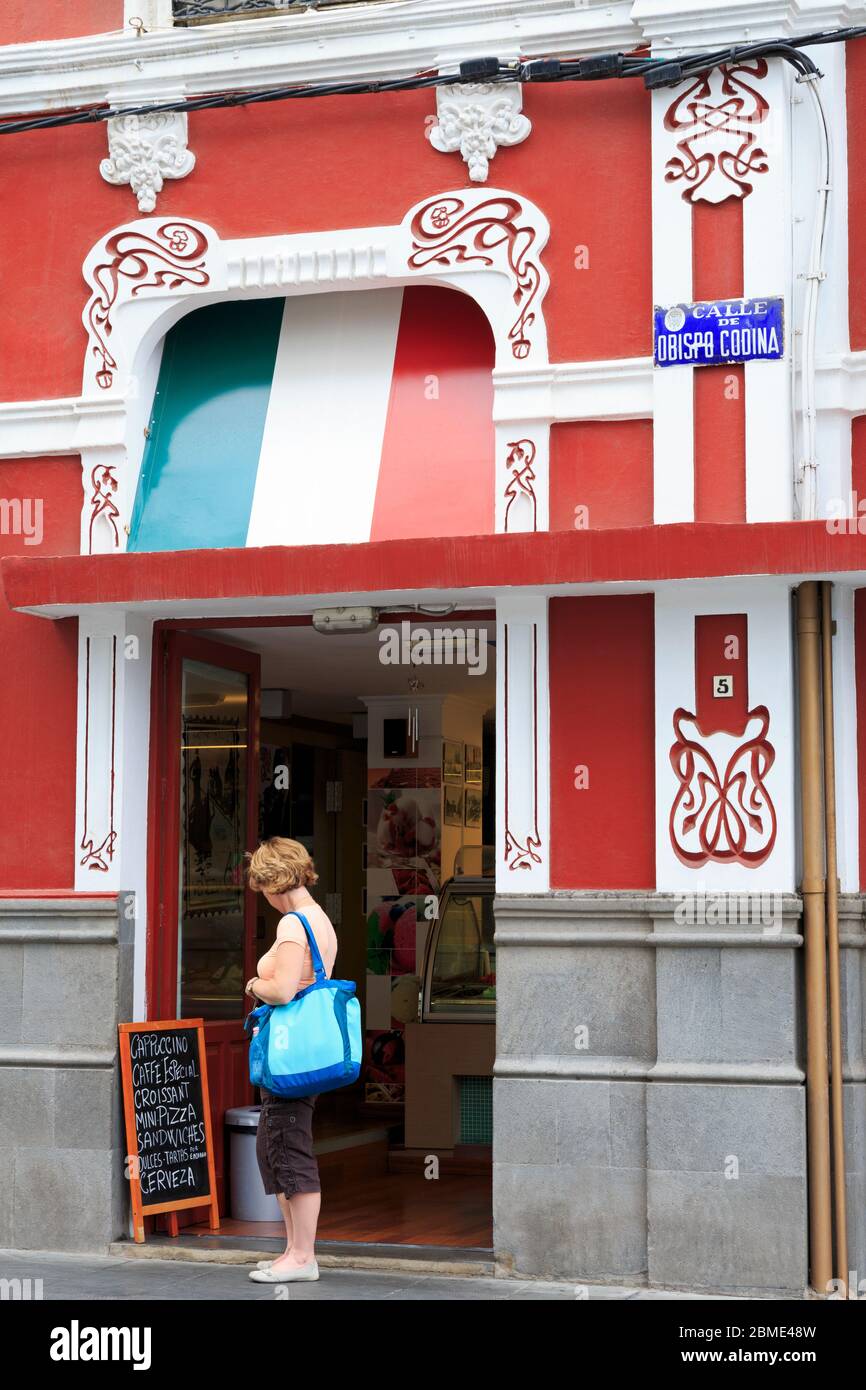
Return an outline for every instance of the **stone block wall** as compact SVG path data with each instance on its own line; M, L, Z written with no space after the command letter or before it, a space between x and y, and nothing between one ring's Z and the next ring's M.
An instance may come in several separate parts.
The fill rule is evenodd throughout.
M97 897L0 899L0 1248L101 1252L127 1231L127 1195L116 1024L132 1016L133 922L122 910L130 895Z
M494 1090L494 1235L497 1259L503 1271L556 1278L761 1293L802 1294L808 1270L801 903L795 895L727 903L724 922L685 921L682 900L661 894L555 892L541 896L498 896L496 903L498 1021ZM849 947L849 1044L862 1059L863 950ZM849 1126L849 1184L854 1195L863 1183L862 1141L854 1119ZM860 1114L863 1105L852 1098L848 1108Z

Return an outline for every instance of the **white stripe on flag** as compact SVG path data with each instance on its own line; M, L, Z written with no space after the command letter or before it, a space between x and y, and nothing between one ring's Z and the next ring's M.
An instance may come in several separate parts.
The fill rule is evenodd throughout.
M361 542L369 540L391 385L403 291L399 289L333 292L286 298L247 537L247 546Z

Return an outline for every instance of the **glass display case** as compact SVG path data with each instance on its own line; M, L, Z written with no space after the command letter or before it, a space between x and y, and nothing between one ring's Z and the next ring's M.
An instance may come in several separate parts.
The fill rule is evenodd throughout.
M454 877L474 877L493 878L495 874L495 846L488 844L464 844L455 853L453 873Z
M464 876L450 880L441 894L439 917L435 922L428 940L424 961L421 1002L421 1022L491 1022L495 1020L496 986L493 901L494 881L489 878Z

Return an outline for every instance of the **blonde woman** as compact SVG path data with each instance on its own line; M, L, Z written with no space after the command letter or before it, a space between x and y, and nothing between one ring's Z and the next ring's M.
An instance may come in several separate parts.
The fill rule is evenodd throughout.
M284 1099L262 1089L263 1100L257 1135L257 1157L266 1193L277 1195L287 1230L286 1250L273 1262L264 1261L249 1275L253 1281L274 1284L319 1279L315 1242L321 1199L318 1165L313 1149L312 1118L316 1097ZM257 974L247 983L246 992L262 1002L279 1006L290 1002L298 992L315 981L312 958L304 927L294 912L304 913L319 947L327 977L332 976L338 944L332 923L308 891L318 878L307 850L297 840L275 837L263 842L249 858L248 879L250 888L261 893L281 915L273 945L258 961Z

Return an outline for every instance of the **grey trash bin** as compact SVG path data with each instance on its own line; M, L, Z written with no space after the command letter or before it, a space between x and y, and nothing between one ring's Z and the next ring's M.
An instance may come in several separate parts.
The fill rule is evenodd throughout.
M265 1194L256 1157L256 1139L260 1110L260 1106L245 1106L228 1109L225 1114L225 1124L230 1154L230 1214L232 1218L248 1221L281 1222L282 1216L277 1197Z

